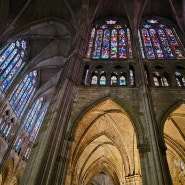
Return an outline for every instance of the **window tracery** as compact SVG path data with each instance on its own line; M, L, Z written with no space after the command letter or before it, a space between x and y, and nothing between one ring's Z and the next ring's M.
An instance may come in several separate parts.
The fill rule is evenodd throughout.
M34 142L37 136L42 123L47 110L47 107L44 106L44 101L43 97L41 97L33 104L24 121L14 144L15 150L21 152L25 159L27 159L29 155Z
M3 47L0 51L0 89L4 94L6 91L10 86L12 82L15 78L19 72L23 67L25 63L26 58L27 46L27 41L23 39L19 39Z
M9 102L11 106L18 118L21 118L32 97L33 96L36 89L37 76L37 72L36 70L27 74L21 82L16 86L11 95L9 99Z
M117 23L119 22L116 20L108 20L103 23L98 24L97 23L93 29L92 28L87 54L87 58L98 59L127 59L132 58L131 40L130 35L130 31L126 24Z
M160 86L167 87L171 85L170 81L170 77L168 73L164 72L161 73L157 71L154 71L153 74L153 81L155 86L159 87Z
M175 30L175 29L170 26L163 24L160 20L156 19L149 19L145 21L144 21L141 26L139 35L140 44L142 55L143 58L152 59L184 59L185 57L183 49L183 47ZM144 48L145 52L143 52L143 48ZM144 47L142 45L142 41L144 46Z

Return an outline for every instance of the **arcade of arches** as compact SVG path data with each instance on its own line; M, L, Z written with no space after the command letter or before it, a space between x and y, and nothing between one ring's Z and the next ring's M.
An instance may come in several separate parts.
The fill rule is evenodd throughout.
M185 185L185 179L185 24L185 0L65 0L22 0L18 1L6 0L0 0L0 185L173 185Z

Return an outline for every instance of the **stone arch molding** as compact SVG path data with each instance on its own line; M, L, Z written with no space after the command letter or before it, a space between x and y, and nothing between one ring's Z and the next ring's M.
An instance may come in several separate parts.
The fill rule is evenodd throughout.
M70 160L68 168L66 181L66 185L73 184L79 185L85 183L90 184L91 180L95 176L99 173L105 173L112 181L115 185L124 183L128 183L132 181L137 177L139 177L139 184L142 184L140 161L139 153L137 147L137 139L141 137L135 136L138 134L142 134L137 131L142 129L138 126L134 125L128 113L128 108L124 107L117 103L115 99L106 98L91 106L85 112L78 120L73 131L71 146L71 151L69 155L69 160ZM137 126L139 128L136 132Z
M166 150L166 156L170 173L173 184L181 185L181 182L185 182L185 152L184 154L185 148L185 144L184 140L185 136L185 129L184 125L185 119L185 101L181 100L170 106L169 108L166 112L161 119L160 126L160 137L163 144Z

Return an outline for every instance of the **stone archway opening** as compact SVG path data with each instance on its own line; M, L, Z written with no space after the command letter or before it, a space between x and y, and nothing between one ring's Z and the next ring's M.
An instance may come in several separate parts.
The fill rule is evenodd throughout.
M183 185L185 181L185 132L185 105L183 104L178 108L170 114L165 123L164 128L164 135L165 143L167 148L166 155L170 173L172 181L174 185Z
M103 185L107 183L106 185L112 185L131 184L135 183L137 185L143 184L142 183L141 171L139 155L137 147L136 136L132 123L126 111L113 101L109 99L98 104L89 110L81 119L77 125L76 128L70 154L69 163L66 180L66 185L96 185L100 184Z

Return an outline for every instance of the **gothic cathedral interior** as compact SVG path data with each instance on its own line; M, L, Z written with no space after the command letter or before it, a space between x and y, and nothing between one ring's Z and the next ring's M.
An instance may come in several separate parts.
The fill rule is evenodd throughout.
M0 185L173 185L185 185L185 0L15 0L0 0Z

